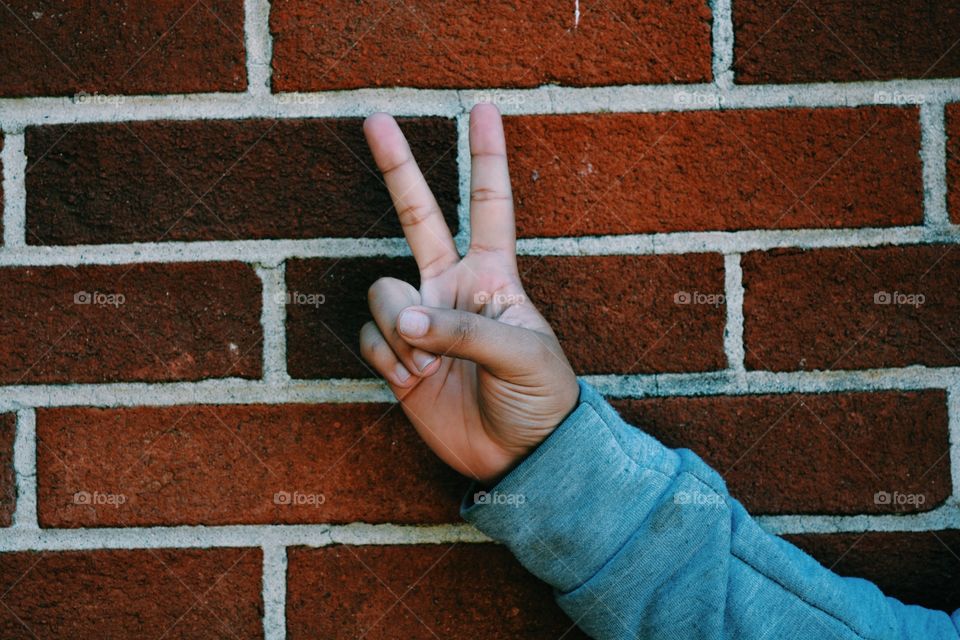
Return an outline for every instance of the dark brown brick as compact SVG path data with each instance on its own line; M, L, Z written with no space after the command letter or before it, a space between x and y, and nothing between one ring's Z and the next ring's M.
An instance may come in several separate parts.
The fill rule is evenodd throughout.
M508 117L505 121L520 236L563 236L717 230L909 226L923 221L923 192L918 111L914 108L865 107L853 109L791 109L641 114L604 114ZM696 94L685 94L678 88L677 98Z
M879 368L915 365L960 366L960 296L956 284L960 279L960 251L950 245L913 246L808 250L782 250L749 253L743 256L744 310L744 336L747 368L780 371Z
M894 3L883 0L863 0L853 3L836 0L766 0L766 2L733 2L734 38L734 68L737 81L744 83L784 82L789 83L886 80L897 78L928 78L960 76L960 50L955 46L960 37L960 5L936 0L904 0Z
M356 377L376 377L376 373L364 362L359 352L359 333L363 324L371 318L367 302L367 289L381 276L391 276L419 286L418 272L412 258L349 258L341 259L293 260L286 264L286 282L291 302L286 309L287 356L288 372L293 378ZM323 301L322 304L296 304L297 299Z
M557 333L566 354L577 373L620 373L689 372L715 370L726 366L723 344L726 310L724 302L724 269L722 256L713 254L687 254L664 256L520 257L519 267L526 291Z
M955 224L960 224L960 105L952 104L946 106L945 114L946 119L947 147L947 204L951 221Z
M13 461L13 450L16 431L16 415L12 413L0 414L0 526L5 527L11 524L16 505L16 482Z
M207 0L200 2L173 0L94 6L81 0L11 0L4 3L0 34L0 96L67 95L80 92L118 94L178 93L213 91L243 91L246 87L243 3L236 0Z
M270 238L357 237L403 236L388 194L363 137L361 118L342 119L157 122L31 127L26 131L28 244L85 244L175 240L229 240ZM452 228L456 231L458 191L455 124L447 118L401 119L402 126Z
M117 409L72 408L37 411L39 516L42 526L58 527L382 522L435 523L459 521L458 506L467 484L429 451L395 404L327 404L319 405L146 407Z
M680 0L667 4L646 0L611 0L602 4L580 3L579 23L575 22L574 3L555 0L533 3L489 3L476 0L454 3L409 2L337 0L320 5L302 0L280 0L272 3L271 26L273 37L273 86L275 91L296 91L388 86L444 88L533 87L546 84L581 85L636 84L709 81L711 77L711 17L707 2Z
M216 377L259 377L261 370L261 283L250 267L240 263L192 264L194 263L109 266L0 268L0 326L7 328L0 337L0 382L5 384L188 380Z
M311 638L409 638L413 639L456 638L529 638L533 639L586 638L554 603L549 587L528 574L503 547L485 544L300 548L288 549L287 636L292 640Z
M948 428L945 392L932 391L697 397L655 398L613 401L625 419L670 446L693 449L724 477L732 493L754 514L800 513L900 513L932 510L951 495Z
M825 565L841 575L864 578L877 584L886 594L908 603L953 612L960 607L960 529L917 532L876 532L829 534L807 534L784 536L791 542L808 552Z
M683 256L521 257L520 270L527 292L555 329L574 368L580 373L623 373L714 370L726 366L722 342L725 321L723 259L718 255L689 255ZM288 370L294 378L343 377L371 377L375 375L360 358L358 343L359 328L369 319L365 290L380 276L398 277L418 286L416 270L411 259L358 258L291 261L286 268L288 290L324 295L324 305L294 304L287 305ZM675 295L700 295L699 302L677 304Z
M0 612L0 636L6 639L65 638L100 638L109 639L157 637L181 639L220 638L262 638L262 553L259 548L239 549L167 549L22 552L0 554L0 589L5 594Z

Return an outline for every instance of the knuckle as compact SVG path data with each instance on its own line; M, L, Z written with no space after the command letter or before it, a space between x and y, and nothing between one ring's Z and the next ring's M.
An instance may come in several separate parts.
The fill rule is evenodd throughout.
M454 332L454 336L457 344L462 345L468 344L474 342L476 338L478 330L477 323L477 319L473 316L469 314L461 314L458 318Z
M433 216L439 214L438 210L431 206L427 206L419 203L413 203L402 207L397 210L398 217L400 222L403 227L410 227L418 225L424 222Z
M398 282L395 278L383 276L379 278L370 285L367 294L369 302L373 302L383 295L390 289L394 287L396 282Z

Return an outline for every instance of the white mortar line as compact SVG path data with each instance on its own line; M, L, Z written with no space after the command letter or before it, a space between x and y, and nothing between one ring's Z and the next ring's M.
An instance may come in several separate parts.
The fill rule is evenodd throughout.
M593 255L665 255L695 253L715 253L732 254L783 248L835 248L942 243L960 243L960 226L938 229L917 226L885 228L785 230L758 230L727 232L686 232L643 235L591 236L558 238L526 238L517 240L517 255L545 255L570 256ZM175 242L65 246L0 247L0 266L75 266L93 264L111 265L150 262L242 261L273 266L294 258L395 256L410 256L409 248L404 238L317 238L302 240L256 240ZM464 221L467 235L457 234L460 242L468 241L469 223Z
M920 113L921 139L921 155L923 167L925 225L935 229L949 227L950 223L947 209L945 109L943 103L926 103L921 106Z
M271 89L272 40L269 28L270 5L269 0L245 0L244 4L245 14L245 22L244 26L248 93L253 96L270 95Z
M760 516L756 518L762 527L769 532L777 534L860 532L921 531L955 529L960 525L960 509L954 504L946 504L936 509L925 513L906 514L832 516L825 515L809 516L794 515Z
M712 84L666 85L637 85L577 88L549 86L527 89L444 90L395 88L261 95L246 93L177 94L152 96L101 96L95 101L48 97L0 99L0 125L7 131L20 131L24 126L81 122L111 122L149 120L333 117L363 117L375 111L388 111L397 115L455 116L496 90L498 107L507 115L569 113L680 111L741 108L818 107L846 107L895 103L917 105L927 102L960 102L960 83L948 79L869 82L734 86L728 90Z
M358 380L342 379L307 381L293 381L280 385L253 380L224 379L195 382L158 383L128 383L0 386L0 411L25 407L86 406L105 407L143 406L163 406L197 404L262 404L370 402L394 402L395 398L385 383L377 380Z
M719 88L728 90L733 88L734 34L731 0L709 0L712 13L712 69L715 83Z
M101 528L81 529L42 529L36 530L0 529L0 551L163 548L260 547L278 549L291 546L307 546L318 547L336 544L392 545L397 544L437 544L459 542L488 542L488 539L471 526L464 524L453 524L422 526L353 523L346 525L235 525L208 527L198 526Z
M283 384L290 380L286 366L286 336L285 325L288 294L285 284L285 264L269 267L257 266L256 271L262 282L262 303L261 323L263 335L263 371L264 381L269 384Z
M16 507L13 516L13 528L20 530L34 530L38 528L37 505L36 450L37 445L36 440L35 413L34 409L23 409L16 412L16 428L13 455L13 463L16 486Z
M489 543L490 539L469 525L456 524L416 526L409 525L352 523L347 525L234 525L210 527L198 526L100 528L84 529L0 529L0 552L35 550L64 550L176 548L258 547L273 549L271 563L272 576L264 579L264 590L269 584L271 597L277 597L275 586L278 575L277 550L292 546L320 547L335 544L366 545L396 545L474 543ZM756 518L763 528L774 534L885 531L923 531L955 528L960 520L960 510L954 505L946 505L929 512L914 514L894 515L808 516L795 515L763 516Z
M948 388L948 409L950 436L950 456L953 494L951 500L960 507L960 378L957 378L955 383ZM955 523L959 528L960 523Z
M878 369L839 371L780 372L750 371L740 374L726 371L682 374L663 374L626 376L614 375L588 375L582 377L606 396L613 397L743 395L791 393L820 393L858 391L945 389L951 385L960 368L935 369L923 367L909 367L900 369Z
M3 209L3 244L5 249L24 246L26 237L26 191L25 187L27 160L24 149L24 133L6 133L3 138L3 146L0 158L3 168Z
M287 561L286 548L280 545L269 544L263 546L262 592L264 611L263 616L264 640L284 640L286 636L285 611L286 603L286 591Z
M470 234L469 223L471 182L471 159L469 141L469 114L461 114L456 117L457 135L457 158L459 182L458 231L454 239L458 249L463 256L469 248Z
M743 330L744 316L743 312L744 292L742 280L742 270L739 254L728 254L724 256L725 272L725 286L726 324L724 332L724 349L728 362L728 366L734 373L741 374L745 372L745 352L743 338Z
M194 382L156 383L121 383L0 386L0 412L25 408L81 406L109 407L164 406L198 404L377 403L390 403L396 401L386 384L379 380L367 379L292 380L283 384L271 384L256 380L225 379ZM960 368L907 367L899 369L878 369L843 371L777 372L749 371L738 373L727 371L675 374L629 375L587 375L582 378L609 397L744 395L794 393L821 393L855 391L947 389L960 377Z

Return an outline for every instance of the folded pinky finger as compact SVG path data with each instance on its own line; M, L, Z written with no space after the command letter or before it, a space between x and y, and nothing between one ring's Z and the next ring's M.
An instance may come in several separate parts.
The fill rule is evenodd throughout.
M370 321L363 325L360 334L360 352L364 359L382 376L389 382L398 387L404 388L412 385L416 380L402 364L374 322Z

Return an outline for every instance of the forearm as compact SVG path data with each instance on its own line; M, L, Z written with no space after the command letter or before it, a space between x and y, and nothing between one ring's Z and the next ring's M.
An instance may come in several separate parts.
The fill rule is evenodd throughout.
M838 577L793 546L763 531L728 493L721 478L689 450L669 450L638 429L624 423L596 391L582 383L579 406L535 452L493 489L503 499L464 507L464 517L493 538L504 542L529 570L556 588L558 603L585 630L596 638L796 638L823 637L884 639L889 638L958 639L957 626L945 613L905 606L863 580Z

